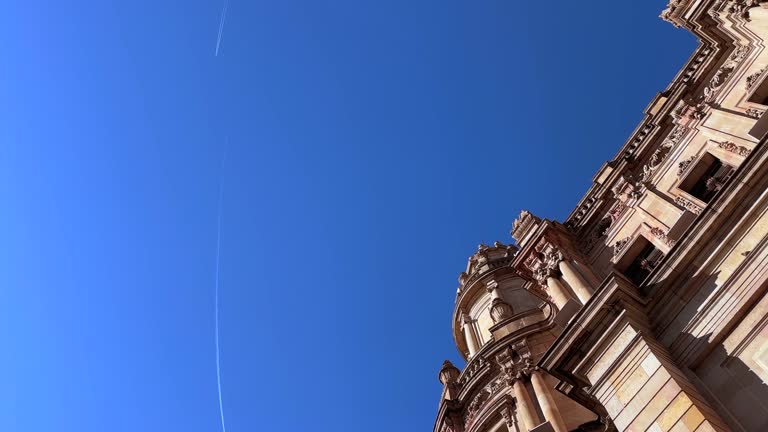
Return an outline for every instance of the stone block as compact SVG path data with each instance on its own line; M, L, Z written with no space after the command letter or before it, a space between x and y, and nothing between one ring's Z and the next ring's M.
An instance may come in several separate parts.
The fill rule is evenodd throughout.
M687 411L692 407L692 403L685 393L680 392L677 396L662 412L656 420L655 424L659 426L662 432L666 432L670 430Z

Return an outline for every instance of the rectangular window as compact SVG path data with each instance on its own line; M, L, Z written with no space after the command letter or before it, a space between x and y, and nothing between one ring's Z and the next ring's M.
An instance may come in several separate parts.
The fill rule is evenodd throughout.
M705 153L687 175L680 185L680 189L686 192L695 198L705 203L709 203L731 176L735 170L732 166L722 162L721 160L710 153Z
M762 105L768 105L768 79L765 79L765 71L760 71L748 77L747 79L752 81L751 87L752 91L747 100L750 102Z
M664 257L663 252L655 247L655 245L646 238L641 235L628 247L626 252L617 265L617 270L621 271L626 277L638 286L644 281Z

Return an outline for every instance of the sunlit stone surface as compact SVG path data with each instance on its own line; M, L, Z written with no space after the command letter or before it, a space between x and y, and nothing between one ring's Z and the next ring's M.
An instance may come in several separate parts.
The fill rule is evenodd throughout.
M467 363L462 369L445 362L439 376L444 388L433 432L610 431L768 431L768 151L766 147L768 96L768 2L753 0L672 0L660 18L694 33L701 43L670 86L652 99L639 126L613 158L599 170L589 191L564 222L551 221L523 211L512 225L513 244L480 245L460 275L453 321L454 340Z

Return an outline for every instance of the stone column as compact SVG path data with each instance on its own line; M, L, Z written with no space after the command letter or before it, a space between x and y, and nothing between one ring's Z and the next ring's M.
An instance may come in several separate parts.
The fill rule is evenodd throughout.
M567 260L563 260L559 262L558 267L562 275L563 279L572 289L582 304L585 304L591 297L593 293L593 289L583 276L578 271L573 265L572 263Z
M474 356L478 349L478 343L472 327L472 322L471 317L466 313L462 313L462 326L466 341L469 352L470 357Z
M496 280L491 280L490 282L486 283L486 290L490 293L492 301L493 300L498 298L502 298L499 292L498 282L494 281Z
M521 415L524 425L524 430L528 431L538 426L541 422L531 400L523 381L522 377L521 377L514 381L513 388L517 404L517 411Z
M536 275L539 282L546 285L547 291L554 301L558 309L562 309L564 306L572 297L568 290L559 279L556 270L545 268L540 268Z
M531 375L531 381L538 401L546 420L550 422L555 432L568 432L564 422L541 370L536 370Z

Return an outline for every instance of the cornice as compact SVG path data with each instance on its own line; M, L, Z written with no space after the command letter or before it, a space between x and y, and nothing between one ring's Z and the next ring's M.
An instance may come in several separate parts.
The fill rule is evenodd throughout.
M734 240L728 238L738 234L733 230L739 225L747 227L743 220L753 211L751 207L755 205L766 208L764 193L768 188L768 176L765 172L765 168L768 164L768 147L765 137L746 158L720 192L701 212L675 245L649 276L641 288L651 300L651 313L657 318L656 333L660 335L664 334L683 308L675 299L693 297L693 292L702 289L697 274L707 274L717 266L719 258L726 252L723 248L732 248ZM714 301L717 295L723 295L751 262L748 256L741 264L719 288L718 293L707 301ZM691 317L690 327L703 318L704 313L696 317ZM702 313L706 305L701 306Z
M484 364L499 351L509 344L517 342L524 339L529 336L555 327L555 314L552 305L547 302L543 302L539 308L523 313L517 315L517 320L522 318L540 313L544 313L544 318L537 322L528 324L524 327L512 332L496 341L492 341L483 346L467 363L460 375L457 381L471 388L475 379L479 376Z
M629 179L641 187L646 184L652 184L662 160L684 141L689 131L694 131L704 117L702 110L708 110L712 100L726 88L716 75L710 78L716 68L731 70L741 63L749 53L749 47L732 43L716 47L708 42L702 42L668 88L656 97L645 111L646 116L614 158L603 166L593 178L593 184L565 221L564 225L581 236L592 228L586 228L600 219L595 216L602 214L615 203L612 191L618 183ZM725 78L728 87L735 85L729 73ZM659 161L659 152L665 149L665 153Z
M634 304L633 309L642 311L643 318L635 320L650 334L657 336L664 332L666 327L679 320L677 315L684 306L674 298L693 298L695 290L701 289L693 273L707 273L708 260L717 260L716 248L731 244L726 237L733 234L731 227L741 223L741 218L734 218L733 213L756 201L747 195L763 194L768 188L768 175L763 171L768 162L768 148L764 139L747 158L717 196L702 212L676 243L670 243L668 253L640 287L636 287L620 274L614 273L604 280L593 296L572 319L538 364L563 381L577 388L587 385L584 377L573 375L580 361L589 354L581 347L594 347L602 334L607 332L606 324L612 321L608 317L617 304ZM768 277L764 264L752 264L752 260L746 259L715 294L707 299L698 312L677 334L692 333L690 337L679 337L670 349L679 356L687 351L685 364L693 362L705 347L700 344L693 346L691 340L706 333L710 345L717 340L712 324L704 329L705 321L720 320L720 329L727 328L726 318L734 320L732 309L712 308L713 304L722 296L731 304L737 297L745 301L747 285L754 287L754 274L744 275L750 269L759 268ZM745 278L750 280L739 285L744 293L737 295L732 291L726 292L727 286ZM768 248L768 240L764 239L755 249ZM701 256L710 257L703 262L693 265ZM654 316L654 322L648 321L646 316ZM698 327L703 327L698 333L691 330Z

